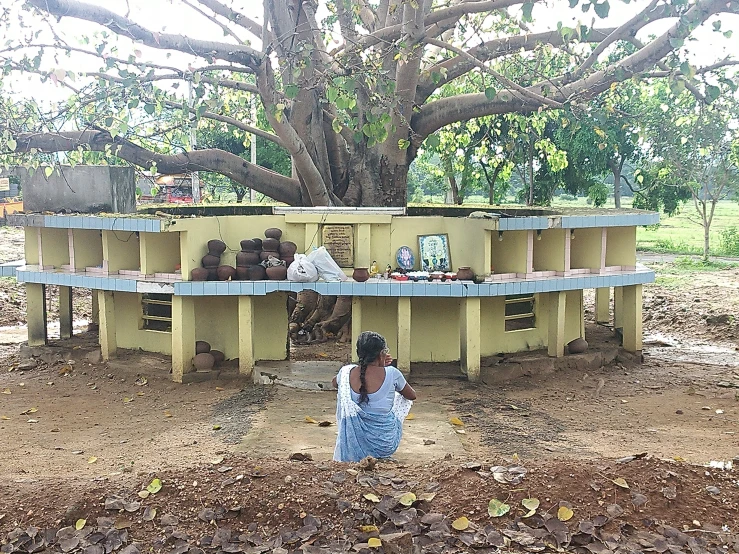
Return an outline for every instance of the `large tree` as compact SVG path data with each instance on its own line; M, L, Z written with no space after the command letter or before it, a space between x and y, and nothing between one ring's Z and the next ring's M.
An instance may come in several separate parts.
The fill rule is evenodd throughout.
M54 113L7 103L0 117L0 152L27 153L96 150L140 166L166 172L207 171L219 173L290 205L363 205L396 206L406 204L408 170L424 140L449 124L486 116L560 109L578 110L613 85L635 77L666 76L682 81L703 95L702 69L681 65L684 43L698 27L722 13L739 13L739 0L652 0L633 11L633 17L615 28L597 24L610 11L608 0L569 0L570 9L580 5L590 23L557 23L556 8L567 8L567 2L546 3L542 0L228 0L180 0L179 9L192 12L192 29L212 28L218 31L208 40L154 28L151 21L135 21L127 10L130 1L86 3L78 0L14 0L3 2L0 15L9 32L22 37L0 46L0 62L5 73L30 71L69 89L75 94ZM223 122L244 133L254 133L283 147L292 158L293 176L282 176L218 148L188 150L186 140L176 140L176 133L202 118ZM84 20L102 28L72 44L59 29L59 21ZM270 126L262 129L248 115L251 95L259 97ZM438 92L464 78L477 85L477 91L447 96ZM180 124L161 129L150 119L168 110L177 110ZM99 70L81 72L72 64L82 55L99 59ZM666 21L645 44L637 41L636 34L658 20ZM173 87L182 81L194 89L191 105ZM531 30L534 16L548 31ZM616 48L628 42L633 49Z

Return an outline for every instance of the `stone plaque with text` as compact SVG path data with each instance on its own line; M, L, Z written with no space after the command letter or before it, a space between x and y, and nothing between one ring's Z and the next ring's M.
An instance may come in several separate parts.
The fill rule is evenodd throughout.
M322 244L340 267L345 268L353 267L354 263L354 250L353 229L353 225L324 225L322 228Z

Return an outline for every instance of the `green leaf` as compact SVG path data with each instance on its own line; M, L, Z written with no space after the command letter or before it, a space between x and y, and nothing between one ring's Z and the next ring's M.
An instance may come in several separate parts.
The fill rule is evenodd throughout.
M46 166L44 170L46 177L49 178L53 172L54 171L53 167L49 166Z
M610 6L607 0L601 3L594 4L594 8L595 12L600 18L607 18L610 10Z
M145 103L144 109L147 114L151 115L155 112L156 108L155 104L151 104L147 103L146 105Z
M680 71L689 79L693 78L696 72L695 68L688 62L686 61L680 64Z
M510 511L510 506L507 504L494 498L489 501L488 512L491 517L500 517L506 514Z
M678 38L671 38L669 39L670 45L674 48L678 48L682 47L684 43L684 39Z
M285 87L285 94L287 98L292 99L296 98L299 92L299 86L294 84L290 84Z
M733 30L728 30L723 33L724 37L728 39L732 37L733 34Z
M398 141L398 145L399 149L404 150L406 150L410 145L410 141L406 139L399 139Z
M712 85L706 85L706 96L711 102L717 99L721 94L721 90L718 86Z
M532 12L534 5L532 2L528 2L523 4L521 10L522 8L523 20L531 23L532 19Z
M15 151L17 147L17 143L15 139L11 138L10 137L7 141L7 146L10 151Z
M485 90L485 95L488 100L492 101L496 96L497 92L495 88L493 87L487 87Z
M340 133L342 128L342 126L339 120L335 118L332 122L332 129L333 129L335 133Z
M569 0L569 6L570 8L574 8L578 5L579 1L580 0Z
M333 87L329 87L327 90L327 98L331 103L335 102L337 98L339 93L338 89L337 89Z
M146 489L149 493L154 494L158 493L162 488L162 483L160 479L155 477L147 487L147 489Z
M440 139L438 135L436 134L432 134L427 137L425 142L427 147L430 148L434 149L439 147L440 143Z

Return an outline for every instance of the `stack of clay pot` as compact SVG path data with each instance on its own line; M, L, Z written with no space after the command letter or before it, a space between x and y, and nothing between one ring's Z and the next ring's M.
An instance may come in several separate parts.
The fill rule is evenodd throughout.
M240 243L242 251L236 255L236 266L237 278L241 280L261 280L266 279L266 275L265 268L260 265L261 259L260 254L262 250L262 240L258 238L242 240Z
M191 271L191 279L194 281L217 280L227 280L235 278L236 274L235 269L230 266L220 264L220 260L221 256L226 249L226 244L220 240L214 239L207 242L208 254L202 258L202 268L196 268Z
M225 355L219 351L211 349L211 345L205 341L196 341L196 354L193 360L193 365L197 371L209 371L221 363L225 360Z
M242 250L237 256L237 266L236 270L238 279L261 280L267 279L274 280L286 280L287 268L294 261L294 257L297 247L294 242L279 242L283 232L277 228L270 228L265 231L265 239L255 238L241 241ZM283 261L280 265L275 265L276 260Z

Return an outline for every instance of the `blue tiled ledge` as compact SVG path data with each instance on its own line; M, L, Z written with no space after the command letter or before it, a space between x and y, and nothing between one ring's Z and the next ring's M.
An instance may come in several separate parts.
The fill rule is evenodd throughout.
M102 230L163 233L164 228L163 221L159 219L152 219L122 215L118 217L114 216L103 217L99 216L73 215L14 215L11 224L32 227Z
M659 223L659 214L654 212L646 212L642 213L615 213L611 215L605 214L582 216L567 215L557 216L542 216L507 218L500 218L498 225L498 231L531 230L541 230L551 228L565 228L569 229L584 228L609 227L643 226L652 225Z
M0 265L0 277L15 277L17 269L25 265L25 262L22 260L18 260L20 261L11 262Z
M647 270L600 275L581 275L577 276L476 284L469 282L437 283L384 281L358 283L354 282L329 282L301 283L281 281L176 282L172 283L157 282L106 276L98 276L48 271L40 271L21 268L15 273L19 282L35 283L124 292L153 292L172 293L179 296L263 296L276 291L297 292L306 289L329 295L404 297L486 297L621 286L650 283L655 281L655 273Z

